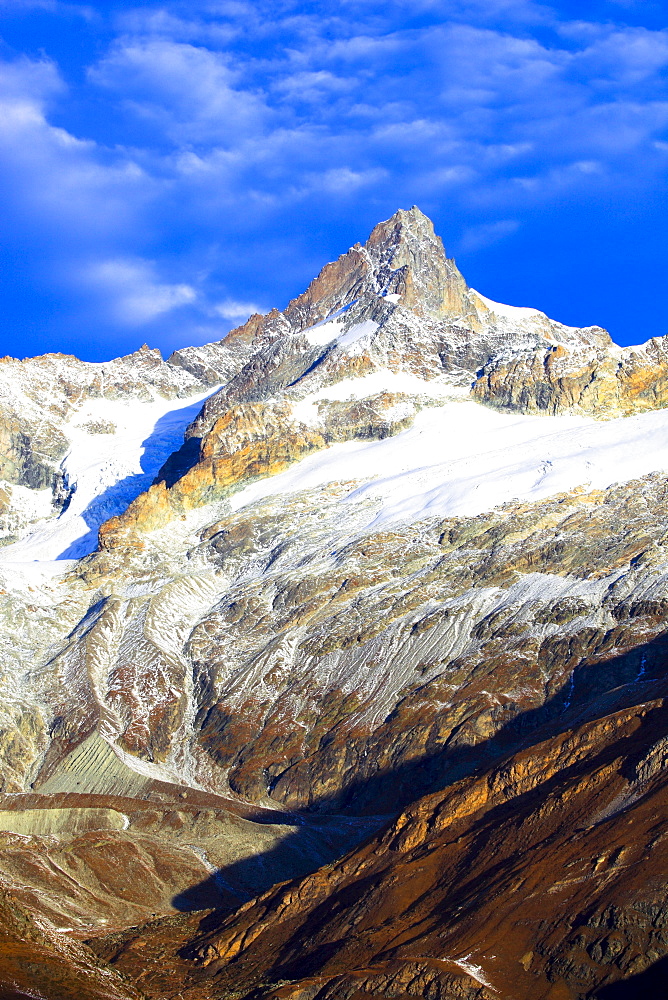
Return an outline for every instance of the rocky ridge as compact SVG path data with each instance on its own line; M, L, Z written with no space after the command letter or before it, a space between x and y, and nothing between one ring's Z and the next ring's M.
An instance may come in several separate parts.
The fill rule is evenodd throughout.
M265 317L252 317L246 325L229 335L230 345L253 343L257 349L221 391L213 396L187 431L184 447L167 465L159 482L116 520L105 525L99 541L104 548L140 543L132 527L151 529L215 497L225 497L239 485L279 471L308 454L342 440L386 435L390 429L360 420L354 409L319 412L315 420L305 419L300 402L335 384L384 371L422 379L421 394L425 399L468 391L479 369L503 351L523 352L555 347L604 352L616 350L607 333L599 328L576 330L551 321L539 311L498 307L468 287L453 260L448 259L430 221L415 207L375 227L364 247L358 244L332 264L328 264L303 294L291 302L283 313L274 310ZM378 398L368 402L377 411L395 400Z
M646 876L648 857L660 871L662 828L654 820L665 784L662 742L668 576L663 339L622 351L601 328L569 329L532 310L502 307L469 288L424 215L400 211L331 265L283 311L254 317L220 343L179 351L166 361L150 350L99 366L59 357L7 362L6 416L31 443L22 459L10 440L2 486L9 534L0 564L3 668L0 880L44 948L44 965L26 975L6 964L6 988L50 993L63 937L72 938L62 995L81 996L81 968L110 971L118 997L326 996L518 997L573 1000L645 971L665 955L661 902ZM594 899L589 869L552 893L552 872L574 866L579 851L603 882ZM632 852L627 867L606 854L605 837ZM103 476L90 449L117 457ZM175 912L214 906L205 921ZM130 889L118 873L123 867L141 872ZM128 412L145 431L123 431ZM38 437L41 399L48 442ZM130 441L135 464L122 465Z

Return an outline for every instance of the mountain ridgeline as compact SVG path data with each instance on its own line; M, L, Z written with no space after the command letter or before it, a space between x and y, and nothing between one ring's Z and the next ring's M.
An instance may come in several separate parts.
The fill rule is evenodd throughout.
M262 1000L409 1000L614 1000L660 993L668 978L666 769L668 765L668 338L620 349L600 327L569 328L532 309L503 306L470 289L426 217L416 208L397 213L326 268L283 310L254 316L219 342L178 351L166 360L149 348L100 365L63 355L0 360L0 645L0 996L64 1000Z

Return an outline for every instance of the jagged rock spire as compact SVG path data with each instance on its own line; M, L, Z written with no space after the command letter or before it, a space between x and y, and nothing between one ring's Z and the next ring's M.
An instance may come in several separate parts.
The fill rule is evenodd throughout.
M466 316L471 311L466 296L468 286L452 259L448 259L441 238L435 233L433 223L416 205L408 210L399 210L388 220L375 226L365 246L374 263L379 294L399 294L403 305L420 314L442 317Z
M466 316L471 312L466 296L467 284L453 261L447 258L441 239L436 235L432 222L416 205L408 210L400 209L386 221L376 224L365 245L357 244L336 260L326 265L302 295L291 301L284 313L294 327L303 329L313 325L340 309L365 296L398 295L401 303L419 314L437 317Z

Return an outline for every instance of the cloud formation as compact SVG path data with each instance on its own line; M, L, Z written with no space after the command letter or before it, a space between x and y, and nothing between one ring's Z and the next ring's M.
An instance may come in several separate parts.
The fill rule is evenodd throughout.
M169 349L192 340L220 336L259 302L282 306L324 262L397 208L417 202L434 217L450 248L472 261L551 223L579 205L650 204L665 189L668 140L668 31L643 22L638 5L599 1L590 17L582 5L537 3L530 0L420 0L409 7L395 0L332 4L230 0L161 3L136 6L4 2L14 28L0 70L0 180L7 197L3 220L10 246L9 261L22 261L12 285L33 302L34 315L25 322L39 340L71 338L95 317L97 351L109 355L141 334ZM76 52L38 55L35 12L49 16L54 39L78 18L86 33Z
M80 276L82 281L111 301L117 322L131 326L140 326L168 312L195 301L198 293L188 284L165 284L156 279L154 265L148 262L124 259L103 261L89 266Z

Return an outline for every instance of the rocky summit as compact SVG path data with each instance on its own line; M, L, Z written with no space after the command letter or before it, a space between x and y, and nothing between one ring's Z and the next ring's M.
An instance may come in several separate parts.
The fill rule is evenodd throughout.
M664 996L668 972L668 337L620 349L600 327L568 328L533 309L502 306L469 287L426 217L414 207L397 213L331 264L281 312L256 315L217 343L180 350L165 360L150 348L98 365L63 355L0 360L0 997L50 1000L392 1000L612 1000Z

